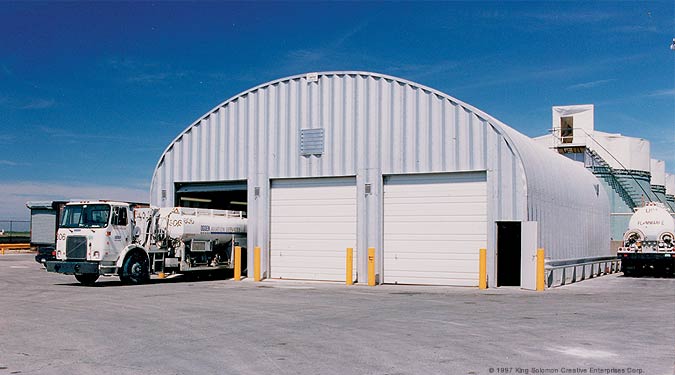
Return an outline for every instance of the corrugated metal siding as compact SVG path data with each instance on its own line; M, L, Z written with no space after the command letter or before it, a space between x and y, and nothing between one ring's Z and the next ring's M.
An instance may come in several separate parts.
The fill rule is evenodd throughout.
M504 134L505 125L484 113L443 93L394 77L362 72L319 72L319 81L311 82L303 76L295 76L264 84L227 100L186 129L167 149L158 163L151 187L151 204L162 206L173 206L174 182L247 180L249 185L249 244L268 245L269 180L275 178L338 176L357 176L359 214L358 247L382 246L382 175L392 174L467 171L487 171L488 207L488 223L503 220L548 220L554 222L578 222L579 212L570 212L559 216L547 211L548 216L528 214L528 200L532 213L541 211L540 202L551 202L549 198L561 196L557 190L579 182L557 178L557 172L544 164L544 172L526 175L516 149L523 141L516 146ZM325 128L324 152L320 157L300 155L298 142L300 129ZM543 238L556 238L558 230L540 223ZM528 194L528 190L540 185L547 185L554 193ZM488 248L494 249L495 227L488 225ZM260 198L253 197L252 186L260 187ZM371 184L372 194L365 196L365 184ZM488 268L495 268L493 255L488 258ZM542 155L529 154L526 163ZM166 190L166 200L162 201L162 190ZM585 201L578 201L577 207L584 207Z
M384 173L414 173L452 171L483 170L487 168L488 138L493 145L499 143L492 125L452 98L391 78L362 74L320 74L320 81L308 83L304 77L293 77L256 88L224 103L186 129L164 153L157 167L153 181L151 202L161 204L160 189L167 189L168 197L173 196L173 182L245 179L254 171L265 174L271 178L346 175L355 175L358 168L378 168ZM325 128L325 153L320 157L299 155L299 131L304 128ZM513 163L513 156L506 146L506 154L497 152L499 164L505 156Z
M552 152L512 129L505 126L504 130L515 145L523 162L527 183L528 221L538 221L539 245L546 250L546 255L552 259L568 259L592 256L610 255L609 240L609 203L605 189L600 185L600 181L581 164Z

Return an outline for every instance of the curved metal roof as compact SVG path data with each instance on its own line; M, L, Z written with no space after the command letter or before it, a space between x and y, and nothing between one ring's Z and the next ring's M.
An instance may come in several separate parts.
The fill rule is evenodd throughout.
M463 107L484 120L489 122L496 126L497 130L507 126L495 118L480 110L453 97L435 89L404 79L388 75L377 73L361 71L327 71L323 72L311 73L319 76L326 75L351 75L368 76L387 80L432 93L447 100ZM259 85L233 96L219 104L202 116L196 120L181 132L168 146L164 151L158 161L155 170L159 167L166 154L173 146L180 139L194 127L198 125L203 120L215 112L220 108L225 106L230 103L266 87L289 81L306 77L309 73L304 73L283 78L267 82ZM499 131L500 135L505 135L503 131ZM155 177L153 172L153 182Z
M562 166L567 173L567 178L574 179L582 178L588 183L596 183L594 176L584 168L564 157L556 154L538 145L532 140L490 115L479 109L438 90L404 79L384 74L361 71L328 71L315 73L319 76L326 75L354 75L369 76L392 81L426 91L444 98L465 108L484 120L490 122L512 148L513 152L518 156L525 170L528 190L542 184L546 185L559 179L561 171L549 167L553 165ZM158 161L155 170L160 166L166 154L181 137L202 121L220 108L231 102L263 88L284 82L305 77L309 73L305 73L274 80L254 87L229 98L218 105L184 129L168 146L164 151ZM574 182L570 187L579 187ZM153 173L153 183L155 178L155 173Z

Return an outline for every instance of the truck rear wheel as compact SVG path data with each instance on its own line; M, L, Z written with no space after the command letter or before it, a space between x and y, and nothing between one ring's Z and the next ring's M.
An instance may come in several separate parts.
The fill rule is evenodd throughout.
M150 278L149 273L149 263L147 257L140 253L136 252L128 256L122 267L122 272L119 279L125 284L130 284L137 285L147 281Z
M81 284L89 286L93 286L99 277L99 275L97 274L82 274L78 275L76 274L75 276L76 280L80 282Z

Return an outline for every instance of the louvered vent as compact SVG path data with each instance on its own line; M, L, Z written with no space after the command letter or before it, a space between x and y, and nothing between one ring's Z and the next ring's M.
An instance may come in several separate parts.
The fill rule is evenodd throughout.
M323 154L324 150L324 129L301 129L300 134L300 153L303 155L319 155Z

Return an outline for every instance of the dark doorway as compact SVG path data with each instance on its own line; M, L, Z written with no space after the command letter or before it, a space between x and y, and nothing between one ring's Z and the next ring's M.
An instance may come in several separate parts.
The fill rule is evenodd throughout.
M245 181L236 181L228 182L198 183L176 183L175 206L240 211L247 211L247 186Z
M497 222L497 286L520 286L521 260L521 222Z

